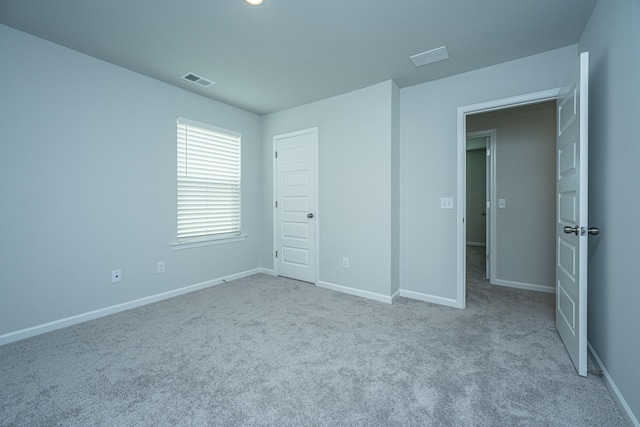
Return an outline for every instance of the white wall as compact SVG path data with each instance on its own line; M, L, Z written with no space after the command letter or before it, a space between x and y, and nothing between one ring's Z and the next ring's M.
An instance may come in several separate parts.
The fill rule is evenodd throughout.
M211 280L260 268L261 233L260 202L261 121L260 117L176 88L9 28L0 25L0 125L3 133L0 160L0 193L2 200L0 215L0 337L31 327ZM243 242L177 251L170 250L176 231L176 116L185 117L242 133L242 184L243 230L249 237ZM122 269L122 284L111 285L112 269ZM166 274L156 275L156 261L166 261Z
M495 218L495 239L491 248L495 269L492 273L492 283L547 292L555 292L555 219L556 101L542 103L467 116L467 132L496 128L495 169L495 190L493 214ZM494 206L497 199L505 199L505 209ZM467 241L469 237L471 218L467 217Z
M638 307L640 288L636 264L640 258L637 228L640 199L638 195L640 148L640 86L637 79L640 74L640 4L637 0L599 0L579 42L579 49L590 53L589 170L590 225L600 227L601 235L589 239L588 341L603 364L607 379L613 382L638 422L640 418L640 371L637 360L640 353L640 311Z
M348 291L389 298L392 294L392 245L392 226L398 214L392 206L394 178L397 168L393 161L397 156L397 113L393 112L398 90L393 82L389 81L367 88L281 112L263 116L263 182L264 206L262 263L266 268L273 268L272 203L273 199L272 178L272 140L275 135L317 126L319 131L319 207L317 219L320 227L320 241L319 280L325 284L343 287ZM342 257L350 258L350 269L342 268Z
M456 210L440 210L440 197L456 197L457 160L457 107L465 106L560 87L578 53L575 45L556 50L440 80L402 89L400 107L401 120L400 193L401 233L400 238L401 288L422 296L426 299L453 305L462 297L456 291L457 264L456 259Z

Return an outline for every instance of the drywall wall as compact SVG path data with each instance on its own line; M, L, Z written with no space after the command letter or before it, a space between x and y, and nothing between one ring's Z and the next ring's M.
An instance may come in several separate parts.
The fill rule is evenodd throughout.
M260 203L261 121L260 117L176 88L4 26L0 25L0 127L3 131L0 161L0 192L2 199L0 230L0 336L192 285L260 268ZM242 133L242 227L247 240L228 244L172 251L169 245L176 240L176 121L178 115ZM115 269L122 269L122 283L111 285L111 272ZM156 274L157 261L166 261L166 273Z
M494 151L495 175L494 215L496 227L492 251L496 268L492 275L492 283L549 292L555 292L555 187L556 139L555 134L556 124L555 101L542 103L467 116L467 132L496 128L496 146ZM502 209L496 201L501 199L506 202Z
M392 200L399 195L392 193L392 186L399 181L391 176L398 171L397 158L397 139L398 118L393 112L393 105L397 100L397 88L393 82L389 81L360 90L263 117L263 193L265 197L263 221L263 265L270 269L273 265L273 238L271 225L273 220L272 157L272 140L275 135L317 126L319 133L319 189L317 222L319 220L319 280L322 284L335 285L371 296L391 297L392 269L398 275L398 261L392 261L392 231L398 215L397 207L392 207ZM348 270L342 267L343 257L349 258L350 264Z
M467 151L466 158L466 218L467 244L478 245L485 245L486 243L486 179L486 149L474 149ZM483 142L487 139L483 137L481 138L473 138L473 140L480 140Z
M577 55L576 45L451 77L406 88L400 89L400 116L401 120L400 143L400 213L401 217L400 240L401 288L427 300L453 305L459 304L461 295L457 295L456 278L458 267L456 257L457 233L456 214L457 206L452 210L440 209L440 197L456 197L457 162L457 108L461 107L560 87Z
M640 200L638 194L640 147L639 139L640 95L638 80L640 73L640 3L636 0L599 0L579 42L579 49L590 52L589 150L589 225L599 227L601 234L589 239L588 304L588 341L603 364L608 380L612 380L629 409L634 415L637 426L640 419L640 371L636 358L640 352L640 311L637 306L640 299L640 287L635 263L640 259L640 248L635 230L640 210Z
M392 97L391 102L391 151L390 155L391 163L391 296L396 296L400 289L400 113L399 109L400 101L400 92L397 85L391 84Z

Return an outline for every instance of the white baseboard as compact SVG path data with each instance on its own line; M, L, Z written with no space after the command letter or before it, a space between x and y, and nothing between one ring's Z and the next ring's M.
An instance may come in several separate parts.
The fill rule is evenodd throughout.
M274 269L260 268L259 267L259 272L265 274L273 276L275 276L275 272Z
M551 293L556 294L556 289L552 286L540 285L525 283L520 282L497 279L493 285L503 286L534 291L547 293Z
M459 308L458 302L454 299L445 298L408 290L402 290L402 288L399 292L399 296L422 301L442 305L455 308Z
M238 273L196 284L154 295L115 305L50 322L1 335L0 336L0 345L6 344L55 330L113 314L145 305L217 285L234 280L263 272L261 268L257 268L243 272Z
M623 414L625 416L632 426L640 427L640 424L637 418L633 413L620 391L617 387L597 354L589 342L587 344L594 361L603 374L604 382L612 397L615 402Z
M468 242L470 241L466 242L466 245L471 246L486 247L486 243L478 242Z
M394 297L371 292L349 287L344 286L322 281L318 281L317 286L323 288L332 290L356 296L362 297L373 300L385 303L391 304Z

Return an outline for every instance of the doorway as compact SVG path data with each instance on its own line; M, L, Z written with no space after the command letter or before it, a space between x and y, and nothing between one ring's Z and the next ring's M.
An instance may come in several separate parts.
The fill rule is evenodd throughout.
M559 90L554 89L475 105L458 108L458 186L457 190L458 197L457 204L461 207L458 211L458 222L457 259L458 268L457 283L459 307L464 308L466 304L466 251L467 247L466 228L466 136L468 131L467 124L468 119L481 113L500 112L505 112L517 107L530 106L550 101L554 104ZM526 264L526 260L519 259L515 266L511 265L504 280L508 283L494 283L503 285L531 289L530 284L516 280L510 274ZM510 198L492 194L494 212L511 206L509 202ZM494 243L491 248L491 258L490 277L494 274L500 277L500 268L494 264L494 260L500 260L492 256L501 248ZM509 219L513 222L512 226L516 229L523 224L518 215L523 213L522 206L517 209L512 209L513 213ZM549 251L529 251L531 257L538 257L542 253L555 253L553 249ZM551 194L551 199L555 202L555 185L546 190ZM550 285L544 286L551 292L552 287L555 283L552 279ZM496 139L499 143L501 131L497 131ZM504 253L508 253L508 245L502 248ZM515 233L516 238L522 239L522 234ZM529 189L521 189L520 192L526 194ZM520 166L514 163L509 166L518 168ZM484 123L484 129L493 127ZM490 234L499 228L497 224ZM518 184L518 179L514 179L513 184ZM550 131L555 135L555 128ZM551 215L556 211L552 208ZM535 208L529 212L536 212ZM553 236L551 242L553 248ZM491 224L491 213L489 216ZM555 176L552 171L551 176Z
M498 136L495 145L487 153L493 164L493 184L489 192L495 194L494 200L487 199L489 222L494 225L486 240L491 248L491 268L487 269L491 284L550 293L555 293L555 213L556 101L548 101L467 116L467 129L471 135L478 135L480 129L493 128ZM488 175L477 178L475 183L470 179L475 171L473 162L478 156L467 150L467 165L467 202L474 202L473 193L483 188L491 181ZM475 231L474 226L480 216L480 209L467 206L467 244L471 243ZM486 159L482 158L481 165L486 165Z
M493 190L494 170L491 153L495 149L496 129L472 131L467 132L466 149L466 233L467 257L473 256L472 263L468 258L467 269L472 268L477 279L482 278L489 281L491 268L491 232L492 228L491 217L491 194Z

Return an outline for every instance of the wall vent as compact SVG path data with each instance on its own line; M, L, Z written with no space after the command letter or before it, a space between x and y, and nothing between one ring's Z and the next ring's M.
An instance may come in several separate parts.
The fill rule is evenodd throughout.
M187 72L189 73L184 74L181 78L190 82L198 85L204 87L208 87L214 84L214 82L210 80L197 75L191 72Z

